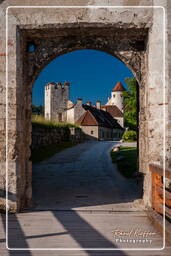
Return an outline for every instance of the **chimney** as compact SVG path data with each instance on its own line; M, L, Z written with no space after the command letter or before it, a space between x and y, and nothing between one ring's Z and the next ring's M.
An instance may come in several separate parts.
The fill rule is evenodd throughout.
M101 103L98 99L98 101L96 101L96 107L97 109L101 109Z
M83 105L82 104L82 99L80 98L77 99L77 104Z
M70 82L66 81L64 82L64 86L69 86L70 84Z
M86 105L92 106L91 105L91 101L87 101Z

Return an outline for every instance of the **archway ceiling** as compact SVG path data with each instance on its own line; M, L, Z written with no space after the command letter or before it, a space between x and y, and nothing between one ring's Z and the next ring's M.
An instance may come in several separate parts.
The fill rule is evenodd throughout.
M27 66L27 74L29 83L34 81L44 67L51 61L56 57L69 52L80 49L94 49L103 51L108 53L116 57L126 64L133 72L139 82L141 79L141 65L143 56L146 49L146 45L148 33L148 30L145 28L126 28L115 28L111 26L104 27L98 26L96 28L92 26L88 26L82 24L81 27L79 26L73 28L65 27L60 27L55 29L50 27L46 28L32 29L24 29L20 28L25 42L25 46L30 43L36 44L36 49L34 53L29 53L25 52L25 63L23 64Z

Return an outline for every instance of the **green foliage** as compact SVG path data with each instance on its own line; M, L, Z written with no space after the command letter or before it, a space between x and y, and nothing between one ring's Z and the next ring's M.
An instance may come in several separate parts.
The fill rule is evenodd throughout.
M37 115L32 115L32 124L38 126L46 128L66 128L66 129L74 127L77 128L79 128L79 126L75 125L76 124L66 123L59 122L52 120L46 120L43 116L39 115L41 116Z
M137 171L137 148L135 147L121 147L119 152L111 152L111 154L112 162L116 163L118 167L118 169L123 176L127 178L132 178L134 173ZM121 156L122 158L119 157ZM123 158L125 159L122 159Z
M133 77L131 78L127 78L126 77L125 82L127 85L128 90L123 92L124 102L124 112L125 126L132 130L137 130L137 83L135 78Z
M39 106L32 105L32 114L35 115L43 115L44 113L44 106L41 105Z
M128 130L130 131L125 131L122 137L123 140L126 141L130 141L128 142L135 141L137 140L137 132L132 130Z

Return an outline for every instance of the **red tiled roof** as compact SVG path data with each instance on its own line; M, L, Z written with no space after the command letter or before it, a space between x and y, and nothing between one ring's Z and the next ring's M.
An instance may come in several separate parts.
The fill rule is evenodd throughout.
M77 122L79 124L84 126L85 125L91 125L95 126L93 125L98 125L98 122L97 121L89 110L87 111L81 116Z
M56 85L55 82L49 82L45 85Z
M112 117L115 117L113 118L118 117L123 117L123 114L120 110L116 105L104 105L100 107L103 109L104 109L112 115Z
M108 112L101 109L97 109L96 107L88 106L90 105L86 105L82 104L83 107L86 112L81 116L77 122L78 124L86 126L97 125L103 127L114 128L118 129L122 129L122 128L119 124L116 119L112 117L112 115Z
M122 84L121 82L118 82L115 87L114 87L112 91L125 91L125 89Z
M70 85L70 82L69 81L65 81L64 84L65 85Z

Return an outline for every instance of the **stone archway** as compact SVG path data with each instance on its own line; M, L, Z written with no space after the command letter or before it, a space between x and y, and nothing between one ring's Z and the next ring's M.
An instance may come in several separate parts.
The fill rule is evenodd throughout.
M146 78L143 74L145 65L144 63L146 51L146 42L148 33L148 29L130 29L129 32L124 29L116 29L111 26L107 27L103 25L97 24L95 26L90 24L84 24L84 28L76 25L69 29L67 25L60 27L56 27L52 30L52 34L46 29L42 28L36 34L34 30L23 31L21 37L22 35L27 50L30 44L35 47L35 51L22 53L24 57L23 60L24 83L27 89L26 99L27 109L27 118L25 121L26 126L25 131L25 138L29 139L26 143L27 147L25 160L26 159L27 164L26 174L30 173L30 175L26 175L26 193L27 197L23 200L23 205L29 206L31 199L31 165L29 160L30 154L31 138L30 133L31 135L31 100L32 86L34 81L44 67L54 58L61 55L78 49L94 49L104 51L116 57L126 64L133 72L140 86L140 91L141 99L143 98L144 90L141 90ZM52 38L55 30L56 37ZM141 150L140 155L144 153ZM141 119L145 117L141 115ZM141 101L141 107L143 104Z
M39 7L39 9L9 8L8 53L8 96L9 100L8 109L8 177L9 205L10 209L19 211L25 207L30 205L32 195L31 188L31 176L32 168L30 160L31 130L31 117L32 85L34 81L43 68L54 58L62 54L78 49L95 49L107 52L115 56L124 62L133 72L139 84L139 99L140 103L139 118L140 133L139 138L139 161L140 171L145 172L144 193L144 200L147 206L150 205L151 181L151 177L148 166L150 161L155 161L162 162L160 153L163 148L163 127L161 124L163 109L163 99L157 96L162 94L163 89L162 70L162 56L163 44L161 31L163 27L159 17L162 17L162 9L123 8L119 9L114 7L108 8L101 8L93 10L86 8L66 8L62 9L54 8L49 12L49 9ZM36 51L31 53L27 51L29 44L35 45ZM160 125L160 130L155 129Z

